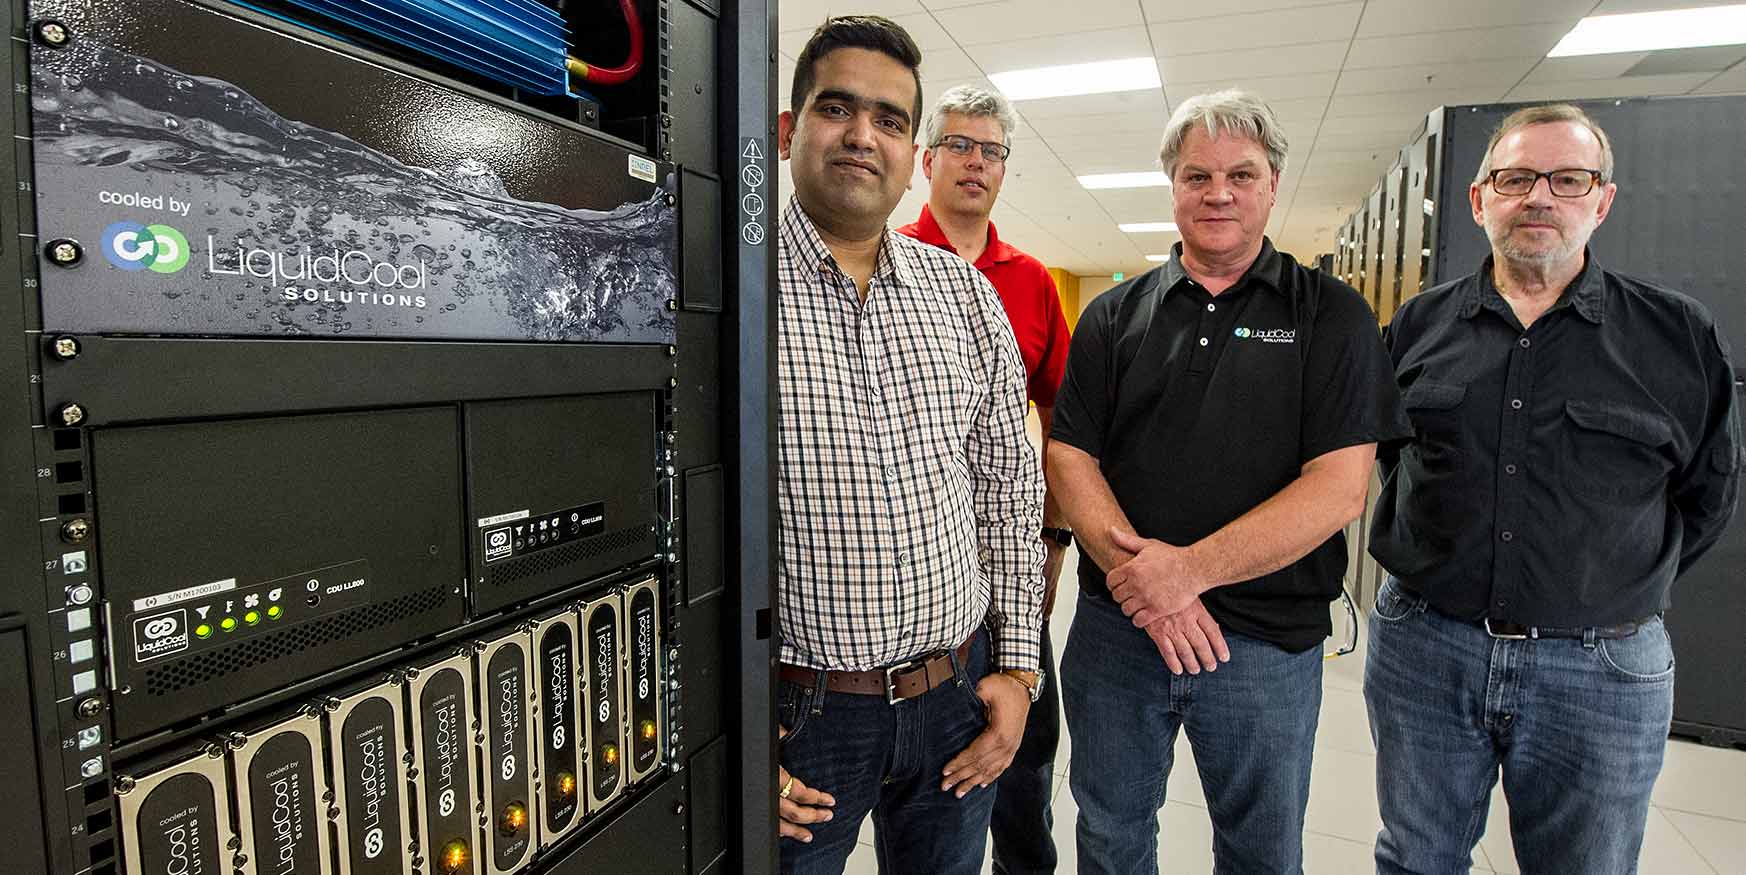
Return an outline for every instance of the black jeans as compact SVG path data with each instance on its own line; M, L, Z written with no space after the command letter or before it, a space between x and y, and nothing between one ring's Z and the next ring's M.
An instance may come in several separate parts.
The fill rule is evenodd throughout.
M1047 621L1041 634L1041 659L1046 676L1042 693L1030 710L1021 744L1010 767L995 783L996 798L991 822L993 870L998 875L1029 875L1054 872L1059 861L1052 835L1052 806L1054 763L1061 732L1059 688Z

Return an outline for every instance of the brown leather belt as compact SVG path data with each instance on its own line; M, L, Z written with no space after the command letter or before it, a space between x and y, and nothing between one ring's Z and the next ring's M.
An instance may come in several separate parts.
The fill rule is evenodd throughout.
M1636 621L1609 627L1539 627L1501 621L1488 618L1480 623L1492 638L1511 640L1523 640L1548 638L1559 639L1586 639L1591 631L1595 639L1608 640L1623 639L1635 634L1646 620Z
M952 653L941 650L883 668L855 671L825 671L827 691L860 695L883 695L890 704L920 696L955 676ZM783 663L779 669L779 679L810 688L816 687L819 670ZM955 649L958 664L966 663L970 652L973 637Z

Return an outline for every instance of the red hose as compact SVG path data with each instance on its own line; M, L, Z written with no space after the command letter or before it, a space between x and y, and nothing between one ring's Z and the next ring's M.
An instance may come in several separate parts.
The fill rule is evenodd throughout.
M594 66L573 57L567 59L567 68L588 82L601 85L612 85L626 83L639 72L642 65L644 36L640 18L635 7L635 0L620 0L620 4L627 26L630 44L629 55L621 66L609 68Z

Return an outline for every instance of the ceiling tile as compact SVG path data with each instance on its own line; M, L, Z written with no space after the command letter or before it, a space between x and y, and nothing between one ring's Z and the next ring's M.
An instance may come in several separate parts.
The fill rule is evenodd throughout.
M1155 160L1159 148L1161 131L1136 131L1118 134L1098 132L1094 127L1077 133L1052 135L1043 139L1049 149L1060 155L1083 154L1145 155Z
M1529 3L1518 0L1466 0L1460 3L1449 3L1444 0L1369 0L1357 32L1359 38L1473 28L1477 26L1498 26L1518 24L1559 23L1572 26L1593 8L1594 0L1535 0Z
M1232 88L1240 88L1255 93L1271 104L1278 101L1309 98L1325 99L1332 91L1338 74L1334 72L1287 76L1242 76L1187 83L1165 82L1165 90L1174 105L1189 96Z
M1314 146L1318 150L1322 149L1352 151L1364 150L1393 152L1406 145L1405 134L1392 129L1368 130L1339 129L1331 126L1324 126L1315 139Z
M1401 142L1422 124L1429 110L1423 113L1402 113L1394 112L1378 114L1341 112L1330 112L1322 124L1321 134L1392 132L1401 138Z
M1146 153L1135 153L1131 155L1097 154L1088 153L1060 155L1061 162L1076 176L1080 175L1127 172L1156 171L1160 169L1156 148Z
M1381 38L1364 38L1353 41L1346 65L1346 70L1419 64L1455 63L1510 58L1542 58L1570 28L1562 24L1537 24L1492 28L1481 28L1433 33L1395 35Z
M1546 58L1540 61L1520 84L1530 85L1543 83L1615 78L1646 57L1649 53L1638 52L1556 58Z
M1500 96L1502 89L1494 89L1485 91L1438 89L1434 90L1354 95L1336 95L1330 103L1329 115L1394 115L1406 120L1420 117L1439 106L1493 101Z
M1093 192L1093 196L1113 220L1112 229L1119 231L1115 226L1121 223L1173 221L1173 210L1171 188L1147 188L1143 189L1110 189ZM1146 234L1137 239L1162 239L1160 235Z
M1247 48L1350 39L1365 4L1361 2L1348 3L1247 14L1222 14L1212 17L1176 22L1154 23L1149 27L1158 56L1164 57L1205 52L1213 48L1239 46Z
M1597 79L1574 82L1558 82L1522 85L1509 93L1508 99L1512 101L1567 100L1619 98L1684 94L1707 83L1715 74L1699 73L1656 76L1637 76L1612 79Z
M1056 34L1106 29L1143 24L1141 14L1133 0L1076 0L1069 11L1056 0L994 0L983 4L939 10L931 13L947 31L957 35L961 44L968 45L1047 37Z
M1697 89L1692 93L1737 93L1746 92L1746 63L1742 63L1717 76Z
M1209 15L1209 6L1202 0L1141 0L1147 20L1151 22L1203 18ZM1225 0L1217 6L1217 14L1233 15L1274 10L1290 10L1327 4L1329 0Z
M1739 4L1740 0L1603 0L1589 15L1604 15L1623 14L1674 9L1696 8Z
M1335 93L1343 95L1443 89L1477 89L1499 94L1518 83L1535 64L1533 59L1477 61L1465 63L1426 63L1405 66L1342 71Z
M986 43L979 42L966 45L965 51L989 73L1033 68L1151 56L1156 54L1144 27L1136 25L1103 30L1068 33L1046 37Z
M929 50L924 53L921 68L921 73L924 83L945 83L958 84L966 80L983 80L985 76L984 71L962 50L955 47Z
M1632 76L1706 72L1713 74L1730 69L1746 57L1746 46L1732 45L1657 51L1649 52L1647 57L1626 71L1624 75Z
M1257 49L1215 51L1206 53L1165 56L1160 63L1165 82L1194 82L1247 77L1263 77L1334 71L1340 69L1349 43L1345 40L1340 40Z
M1046 139L1052 135L1071 135L1089 132L1116 134L1139 132L1161 133L1169 117L1161 105L1133 109L1127 112L1070 116L1042 117L1032 120L1023 112L1023 104L1019 104L1020 115L1026 117L1037 134Z
M1145 113L1155 113L1163 107L1163 95L1158 89L1020 101L1015 104L1019 114L1028 119L1044 119L1107 114L1131 111Z

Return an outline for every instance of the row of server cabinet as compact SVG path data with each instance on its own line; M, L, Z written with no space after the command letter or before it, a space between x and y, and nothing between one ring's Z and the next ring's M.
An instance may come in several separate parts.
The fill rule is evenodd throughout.
M15 196L0 199L0 385L0 593L0 869L31 875L670 875L775 871L773 582L774 12L763 0L372 0L0 0L12 104L0 117L0 168Z
M247 872L373 875L507 875L524 870L540 850L554 845L664 766L665 731L660 602L656 579L650 578L382 674L375 682L309 703L276 720L231 732L169 758L164 767L115 777L128 871L238 874Z
M1734 352L1736 387L1746 401L1746 297L1739 293L1739 277L1746 275L1746 253L1733 232L1746 223L1746 202L1735 196L1742 182L1734 142L1746 122L1746 96L1573 100L1607 131L1614 150L1618 191L1611 213L1590 240L1590 250L1602 266L1682 291L1707 306ZM1333 251L1332 270L1366 298L1383 327L1412 295L1478 271L1491 250L1486 236L1471 218L1469 191L1493 130L1521 103L1442 107L1429 114L1367 196L1342 225ZM1738 514L1720 543L1676 584L1666 620L1679 663L1673 732L1714 744L1746 747L1746 700L1732 676L1746 660L1746 640L1737 632L1746 615L1746 515ZM1366 551L1370 522L1381 483L1373 479L1365 513L1346 530L1351 550L1346 582L1360 605L1368 611L1387 573Z

